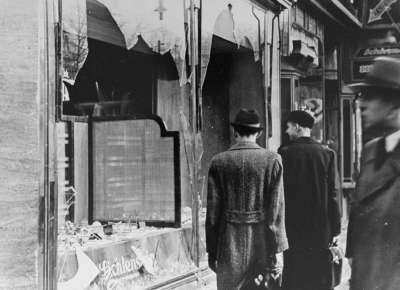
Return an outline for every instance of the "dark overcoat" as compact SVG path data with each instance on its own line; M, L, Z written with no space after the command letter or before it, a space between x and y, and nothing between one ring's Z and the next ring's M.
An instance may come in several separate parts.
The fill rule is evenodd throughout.
M230 290L237 289L237 286L251 264L258 262L265 264L270 256L288 248L284 224L284 202L281 159L278 154L268 151L251 142L242 142L232 146L229 150L214 156L211 162L208 178L208 189L206 227L206 242L208 255L217 259L217 286L219 290L224 289Z
M329 260L328 249L333 237L340 233L341 219L341 194L337 169L335 152L327 147L322 145L309 137L302 137L293 141L286 146L280 148L279 152L282 157L284 170L286 227L290 249L284 253L285 263L283 275L283 289L322 290L332 288L330 279L331 265Z
M378 149L378 140L376 139L366 145L362 154L360 174L354 194L351 196L352 204L349 222L347 247L346 256L353 259L351 283L351 290L400 290L400 143L394 151L388 154L380 168L376 164L379 158Z
M339 177L337 173L337 168L335 152L326 146L324 146L309 137L300 137L278 150L282 157L284 171L286 227L290 250L318 249L327 249L333 237L340 233L341 225L341 195Z

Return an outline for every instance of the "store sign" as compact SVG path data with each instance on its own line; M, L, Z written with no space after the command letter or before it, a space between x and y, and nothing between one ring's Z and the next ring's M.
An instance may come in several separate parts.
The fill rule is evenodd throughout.
M379 20L381 20L383 15L397 0L381 0L380 2L369 11L369 16L368 23L373 22Z
M399 23L400 19L400 1L392 0L368 0L366 6L367 4L367 12L366 25L388 25L392 26L392 23Z
M373 62L376 57L385 56L396 57L400 57L400 45L386 45L384 46L373 46L365 48L360 49L356 54L356 56L353 61L352 68L352 73L353 71L352 78L354 80L360 80L364 79L366 75L370 70L372 66Z
M143 262L131 248L128 243L123 243L108 247L100 248L93 252L87 252L88 255L96 265L100 271L99 278L96 285L101 289L105 290L114 289L127 289L133 285L143 283L148 273L145 268Z
M353 80L359 80L364 79L366 75L370 70L372 66L373 62L373 60L357 60L353 62Z
M127 257L121 256L110 259L106 259L102 261L98 264L98 267L101 272L101 276L102 285L104 289L113 289L117 285L121 284L121 281L134 281L140 278L141 274L139 271L142 265L133 257Z
M370 57L385 56L400 55L400 46L383 46L381 47L370 47L362 49L357 53L357 57Z

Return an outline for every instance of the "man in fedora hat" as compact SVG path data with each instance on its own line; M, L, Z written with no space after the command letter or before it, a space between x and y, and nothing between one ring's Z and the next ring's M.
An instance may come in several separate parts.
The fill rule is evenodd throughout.
M369 142L364 146L361 159L361 168L355 192L351 196L351 208L349 220L347 249L346 254L352 265L352 274L350 286L352 290L367 290L371 289L388 290L400 289L400 134L400 60L388 57L380 57L375 60L364 82L349 85L356 91L360 93L360 104L363 120L364 130L376 129L384 135Z
M279 155L262 148L256 143L256 139L261 135L262 129L257 112L253 110L241 109L232 123L236 143L227 151L217 154L211 161L208 176L208 187L206 229L206 243L210 268L217 273L217 289L237 289L248 271L255 265L260 265L263 271L274 263L277 254L288 248L284 223L284 203L281 159Z
M282 159L284 170L285 198L286 228L290 249L284 252L285 267L283 274L283 289L288 290L322 290L333 289L331 278L331 265L327 249L340 233L341 227L341 197L335 152L311 138L311 130L314 124L314 119L308 112L298 110L290 113L287 120L287 133L291 142L279 149Z

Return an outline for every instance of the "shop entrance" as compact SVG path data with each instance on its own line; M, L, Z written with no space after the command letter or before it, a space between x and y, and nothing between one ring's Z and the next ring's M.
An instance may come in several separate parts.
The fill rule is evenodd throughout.
M210 59L203 87L203 129L202 134L205 151L202 160L202 174L206 176L210 160L215 154L227 150L234 140L230 124L238 111L242 108L256 109L260 115L262 124L265 124L265 115L263 89L263 78L261 62L254 62L254 53L251 49L245 48L214 35L212 39L212 43ZM265 138L259 138L260 146L265 146Z

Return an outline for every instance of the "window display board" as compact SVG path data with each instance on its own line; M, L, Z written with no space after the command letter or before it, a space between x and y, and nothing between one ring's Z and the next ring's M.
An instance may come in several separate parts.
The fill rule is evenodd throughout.
M70 287L78 284L80 289L95 289L99 290L122 289L154 289L159 285L177 277L196 271L196 267L191 257L192 239L192 227L184 227L179 229L163 228L165 229L147 227L139 229L129 229L125 223L114 227L115 232L108 236L100 235L103 239L97 240L87 240L78 244L68 245L68 241L59 241L58 259L57 264L58 289L79 289ZM203 264L207 261L205 251L205 243L202 239L200 248ZM204 230L204 222L201 230Z
M89 221L114 222L120 221L131 222L145 222L149 225L179 227L181 222L181 211L179 137L179 131L167 131L163 122L158 116L153 115L141 116L136 115L122 118L93 118L90 123L89 138L89 146L91 150L89 163L92 167L90 171L89 182L90 186L89 195Z

